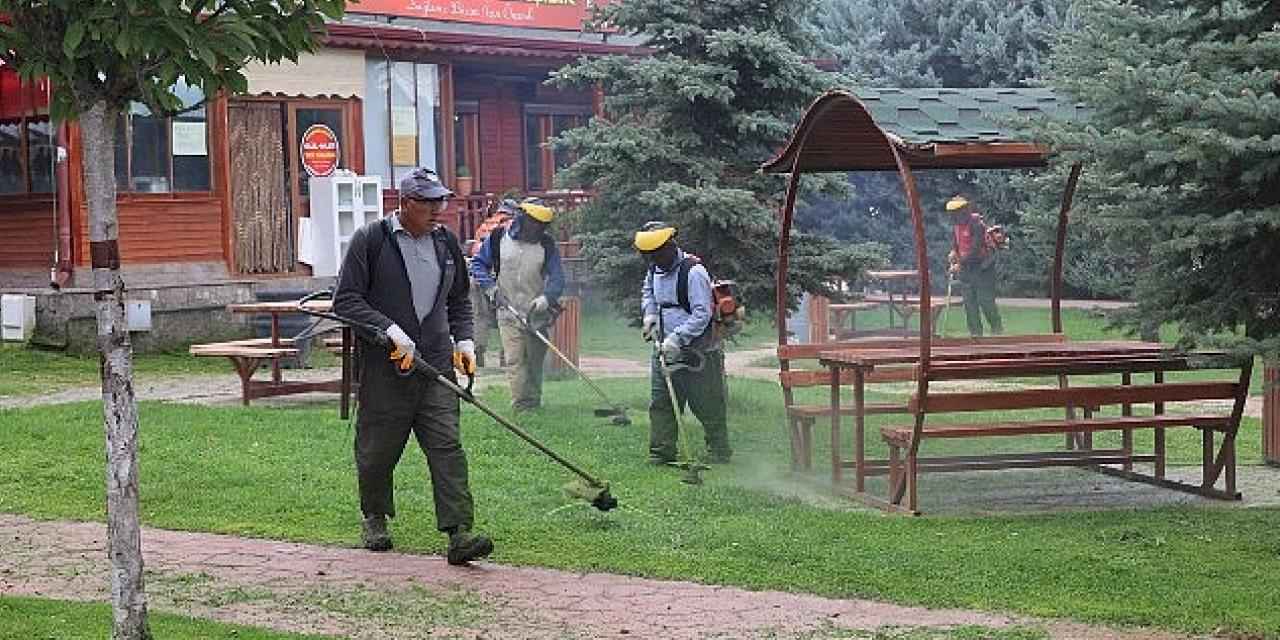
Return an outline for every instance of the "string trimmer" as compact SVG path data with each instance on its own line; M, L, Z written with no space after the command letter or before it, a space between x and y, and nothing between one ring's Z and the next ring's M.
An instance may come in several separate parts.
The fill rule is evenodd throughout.
M947 286L941 325L939 332L942 337L946 337L948 328L948 316L951 305L952 297L952 290L955 277L954 273L948 272Z
M623 426L631 425L631 421L626 414L626 409L621 405L612 401L590 378L559 349L552 342L544 333L533 325L525 314L521 314L511 304L503 302L505 309L515 317L527 331L533 334L542 342L565 364L571 368L610 407L594 409L593 414L598 417L610 417L613 424Z
M608 511L618 506L618 502L610 493L608 483L597 478L563 457L536 439L526 431L494 411L474 396L472 389L476 378L470 375L465 389L425 361L415 348L410 374L424 375L447 387L462 400L476 407L502 426L577 476L580 480L568 484L563 487L566 494L586 501L601 511ZM298 304L299 311L313 316L330 319L352 327L372 342L389 350L394 346L387 334L378 327L335 314L306 307L307 303L324 296L331 296L330 291L320 291L304 297Z
M669 363L662 351L661 346L666 334L661 312L659 311L659 330L660 340L655 343L659 365L669 396L677 426L679 438L681 459L667 463L684 471L681 477L682 482L693 485L701 485L703 481L700 472L710 468L706 465L698 462L694 455L690 435L683 422L683 409L679 403L674 387L672 375L676 368L693 368L686 364Z

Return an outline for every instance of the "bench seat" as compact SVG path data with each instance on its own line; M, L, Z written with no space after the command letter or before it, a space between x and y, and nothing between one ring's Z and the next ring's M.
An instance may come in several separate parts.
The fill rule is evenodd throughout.
M831 404L817 404L815 405L794 405L786 407L789 413L798 417L807 418L817 418L831 415ZM866 415L908 414L908 406L904 403L866 403L864 407ZM850 405L842 405L840 411L841 416L854 416L854 407Z
M1154 416L1129 416L1098 418L1079 420L1049 420L990 423L952 424L939 424L926 426L921 432L921 438L964 438L994 436L1014 436L1109 431L1186 426L1220 430L1228 428L1232 422L1229 416L1215 415L1158 415ZM888 443L904 448L910 445L913 428L908 426L882 428L881 434Z

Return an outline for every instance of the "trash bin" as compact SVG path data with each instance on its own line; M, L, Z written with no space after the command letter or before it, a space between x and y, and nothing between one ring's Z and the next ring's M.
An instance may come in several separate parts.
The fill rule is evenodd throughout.
M310 326L313 320L310 316L298 313L296 314L280 314L279 319L280 338L294 338ZM259 290L255 292L255 300L262 302L296 301L312 292L299 289L281 289L279 290ZM306 339L294 344L298 351L298 357L280 358L280 367L288 369L309 368L308 361L312 340ZM256 338L269 338L271 334L271 314L254 315L250 321Z

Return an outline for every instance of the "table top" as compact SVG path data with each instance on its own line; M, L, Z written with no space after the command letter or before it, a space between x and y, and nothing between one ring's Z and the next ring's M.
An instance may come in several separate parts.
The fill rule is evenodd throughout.
M291 301L281 301L228 304L227 309L233 313L268 313L272 314L293 313L300 313L297 300ZM311 310L323 312L329 312L332 308L332 300L317 300L306 303L306 307Z
M931 363L958 362L976 360L1021 359L1052 357L1071 357L1129 355L1175 355L1171 347L1158 343L1135 341L1089 341L1091 342L984 344L932 347L930 353ZM837 349L820 353L820 363L827 366L839 366L870 367L893 364L910 364L918 361L920 354L918 346L900 348L844 350Z
M916 270L870 270L866 272L869 277L882 280L903 279L916 278L920 273Z

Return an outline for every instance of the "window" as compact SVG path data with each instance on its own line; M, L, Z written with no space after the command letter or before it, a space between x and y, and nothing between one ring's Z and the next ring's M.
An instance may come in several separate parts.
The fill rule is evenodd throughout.
M525 134L526 189L530 191L544 191L554 188L554 175L572 163L573 157L565 151L554 151L547 146L547 141L571 129L586 125L591 115L591 107L575 105L531 105L525 107Z
M41 116L33 118L5 119L0 120L0 194L51 193L53 189L53 163L55 151L52 138L52 130L47 117Z
M376 59L366 61L366 100L363 118L367 174L382 176L387 185L393 186L417 167L425 166L438 171L444 163L441 131L443 127L438 65Z
M474 101L456 101L455 106L454 126L455 142L455 176L461 176L468 175L472 177L474 187L479 188L481 181L481 155L479 131L478 103Z
M132 103L127 112L122 114L117 124L116 138L115 169L118 190L139 192L209 191L211 187L206 118L202 92L196 87L191 87L181 82L173 88L187 110L172 117L155 116L142 103Z

